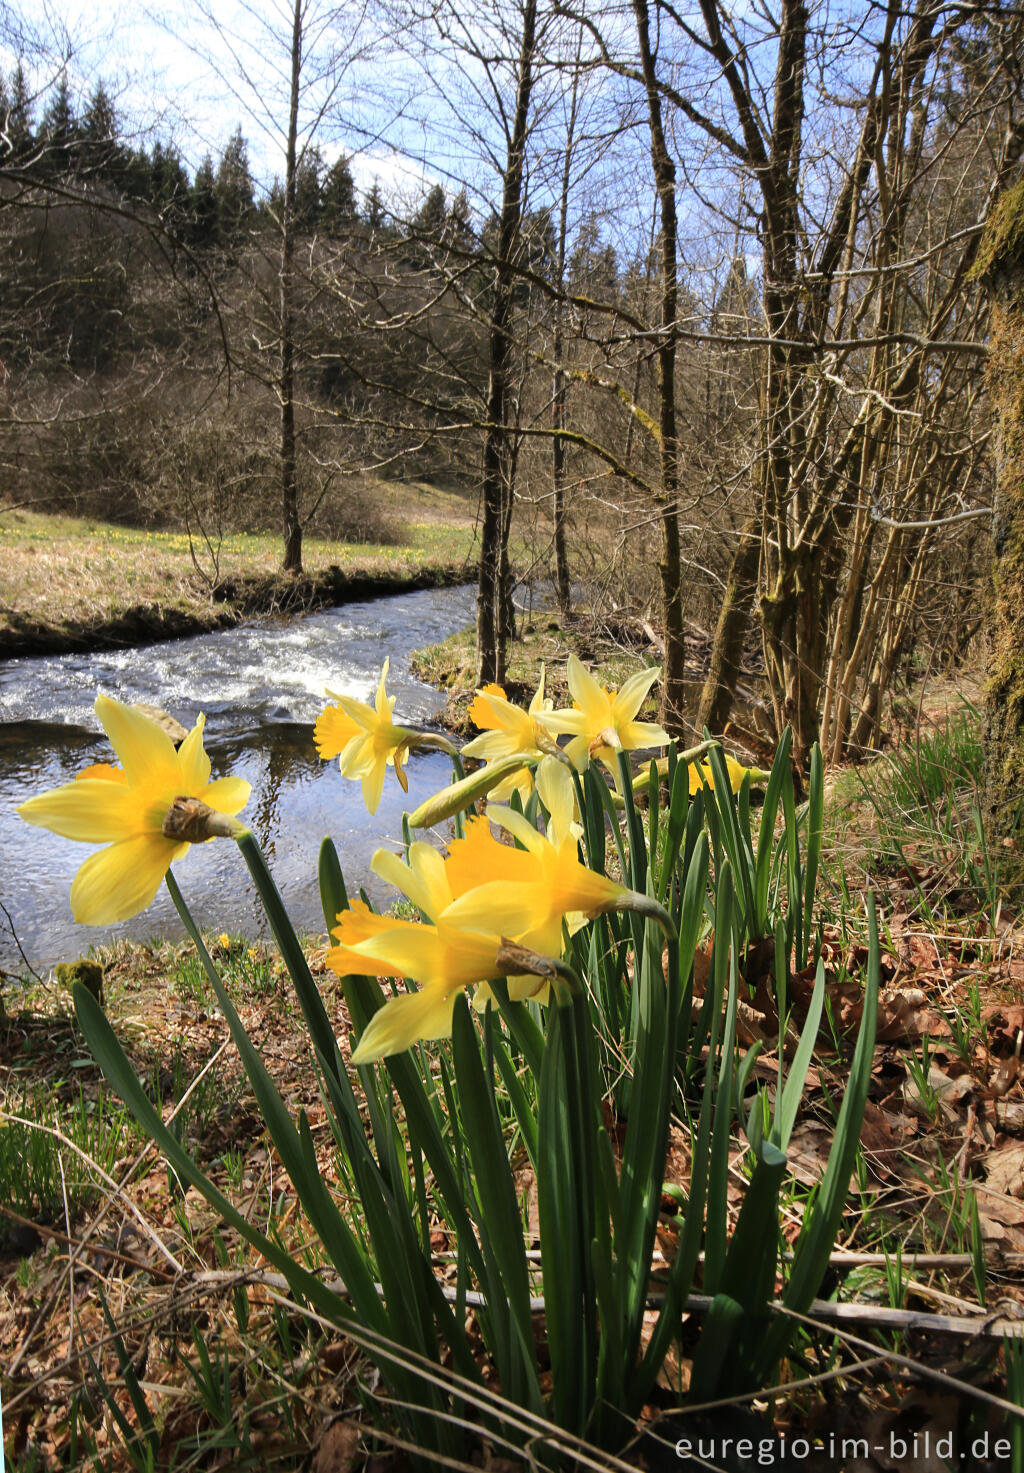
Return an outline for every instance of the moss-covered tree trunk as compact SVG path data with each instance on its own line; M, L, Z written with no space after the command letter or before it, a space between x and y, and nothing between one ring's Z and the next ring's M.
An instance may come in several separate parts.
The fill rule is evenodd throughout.
M996 482L986 750L986 829L991 846L1020 834L1024 799L1024 185L1023 181L1003 194L992 212L972 274L987 284L992 298L993 321L990 340L989 383L996 429ZM1024 860L1018 855L1016 862L1003 868L1009 888L1018 889L1024 881Z

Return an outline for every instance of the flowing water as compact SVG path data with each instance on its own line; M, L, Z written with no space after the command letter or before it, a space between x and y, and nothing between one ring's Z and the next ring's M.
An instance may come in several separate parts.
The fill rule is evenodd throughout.
M23 823L13 809L29 795L71 780L86 764L111 760L110 749L92 711L96 692L162 707L189 728L201 710L206 714L205 742L215 777L231 773L248 779L254 791L243 815L262 844L297 929L323 931L316 879L317 854L322 836L334 838L351 893L361 886L378 902L389 892L369 871L373 850L400 837L401 815L450 780L450 764L441 754L414 755L408 763L409 793L404 795L390 771L380 806L371 818L363 806L359 784L342 778L336 764L319 760L312 742L312 724L324 703L325 687L372 702L384 657L390 656L388 693L396 696L395 721L428 726L442 705L439 693L410 675L410 652L444 637L472 621L474 590L462 587L419 591L130 650L18 659L0 663L0 899L31 964L39 970L116 937L181 936L182 928L165 889L143 915L103 930L75 925L67 898L74 873L92 849ZM182 891L201 927L256 936L266 931L242 860L232 843L218 842L192 848L175 870ZM0 911L0 967L19 975L25 968Z

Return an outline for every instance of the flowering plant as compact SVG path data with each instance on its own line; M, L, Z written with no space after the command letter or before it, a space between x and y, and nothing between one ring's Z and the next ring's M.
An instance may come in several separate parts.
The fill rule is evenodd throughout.
M661 728L635 719L658 672L640 672L615 693L600 688L578 664L570 672L573 710L553 711L539 692L522 722L494 689L482 694L486 730L509 738L477 749L486 766L465 778L456 754L453 784L407 819L401 853L378 850L372 867L418 910L421 920L399 919L349 899L333 842L321 845L318 884L348 1018L329 1015L257 842L237 819L226 825L207 798L242 791L212 786L192 743L170 781L169 755L134 717L112 717L107 730L135 732L132 754L119 745L129 782L146 798L145 834L231 835L250 871L302 1008L337 1150L332 1171L323 1169L304 1112L294 1119L242 1024L169 866L179 851L159 850L167 884L216 994L274 1145L320 1247L317 1262L300 1261L245 1217L206 1176L149 1102L96 998L76 989L77 1018L102 1069L175 1168L287 1282L294 1298L359 1341L378 1362L408 1446L442 1460L459 1456L469 1427L504 1451L532 1448L543 1464L573 1460L584 1441L617 1450L628 1442L680 1327L697 1275L710 1304L694 1360L693 1387L700 1398L754 1389L773 1373L793 1336L794 1319L771 1314L778 1276L785 1309L806 1312L821 1281L844 1208L870 1075L878 978L878 937L871 912L871 958L862 1025L824 1179L786 1265L782 1260L778 1208L789 1142L825 1001L821 962L801 1038L786 1070L781 1047L773 1081L752 1085L756 1049L741 1055L735 1035L744 957L752 939L773 938L781 1038L787 1033L790 966L807 961L821 821L821 761L816 757L807 809L796 812L786 740L767 779L756 840L749 811L752 771L730 765L712 742L680 755ZM367 718L343 697L317 727L322 754L335 755L375 808L386 766L421 743L417 732L393 726L382 678L377 709ZM675 1257L656 1272L655 1247L672 1125L689 1133L692 1163ZM116 831L106 819L68 820L72 799L45 796L28 802L24 816L80 838L109 839ZM730 1237L727 1190L733 1129L742 1112L750 1179ZM537 1186L539 1271L519 1197L523 1169ZM443 853L411 832L449 817L456 829ZM454 1246L454 1279L440 1277L431 1244L441 1231ZM668 750L635 781L629 751L653 744ZM694 957L707 940L711 964L701 1006L695 994ZM511 801L475 813L475 801L500 785ZM111 879L111 912L123 913L129 892ZM171 792L185 774L195 792ZM404 979L389 996L380 979Z

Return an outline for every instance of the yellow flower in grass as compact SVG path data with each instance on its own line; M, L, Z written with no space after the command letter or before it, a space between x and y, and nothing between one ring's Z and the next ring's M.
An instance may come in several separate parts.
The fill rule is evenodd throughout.
M738 792L748 772L752 782L764 780L768 777L767 773L757 768L746 768L730 755L725 755L725 762L731 788L734 793ZM714 791L713 771L709 762L701 765L694 764L689 767L689 791L692 796L705 786Z
M631 676L618 691L605 689L590 675L575 655L569 655L567 667L567 679L574 704L572 708L540 715L539 719L550 733L571 735L566 752L578 771L583 771L592 759L599 759L615 773L615 752L667 745L669 737L659 724L635 719L651 688L660 676L660 667L650 667Z
M250 784L233 776L210 782L210 762L203 748L203 715L176 751L168 735L148 715L100 694L94 709L122 765L97 764L87 769L74 782L27 799L16 811L28 822L74 840L109 845L85 861L76 874L71 891L71 905L76 922L105 926L140 912L151 903L171 863L186 854L190 842L166 836L162 828L170 806L180 797L197 799L218 814L235 816L249 799Z
M363 800L368 811L373 815L379 805L387 767L390 762L404 791L409 788L402 766L411 742L417 739L419 733L394 725L392 715L396 698L387 696L385 685L390 660L385 659L377 689L374 707L350 697L328 692L337 704L325 708L315 724L314 739L319 755L327 761L338 755L341 774L348 778L361 780Z
M524 711L509 701L501 685L489 685L479 689L468 713L482 733L463 747L462 755L484 760L487 764L520 754L524 759L539 761L545 752L551 749L552 739L540 718L553 710L553 703L544 696L544 677L542 668L540 683L528 709ZM526 769L511 774L492 790L494 801L506 801L516 789L526 798L533 786L532 772Z

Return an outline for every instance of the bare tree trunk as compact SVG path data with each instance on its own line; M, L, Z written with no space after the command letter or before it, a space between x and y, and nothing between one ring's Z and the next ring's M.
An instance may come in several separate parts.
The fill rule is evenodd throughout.
M709 671L704 683L694 724L698 732L706 727L714 733L722 732L729 717L739 677L743 643L756 590L760 552L760 517L750 516L742 527L712 645Z
M478 583L476 632L478 685L495 682L504 671L506 634L502 609L502 561L507 555L507 529L512 517L505 518L506 496L512 495L508 461L506 412L517 249L521 227L523 170L532 82L536 23L536 0L525 0L515 111L504 175L502 202L489 329L489 372L482 480L483 509Z
M657 348L661 477L661 490L657 500L662 519L662 559L660 565L665 654L662 694L662 721L670 734L682 734L684 727L684 693L685 651L678 508L678 446L675 394L675 380L678 292L677 269L677 229L675 164L669 153L663 127L662 102L651 43L648 0L633 0L646 94L653 170L660 213L661 295L661 331Z
M1024 763L1024 592L1024 185L1022 181L1006 191L993 209L973 274L988 283L992 298L993 328L990 344L989 382L996 418L996 492L994 526L994 563L986 737L985 823L990 845L997 846L1006 838L1020 838ZM1018 892L1024 884L1024 866L1019 851L1003 868L1005 888Z
M286 164L279 283L280 343L279 391L280 401L280 463L284 543L283 569L287 572L300 573L302 569L302 529L298 513L294 389L294 218L295 211L299 88L302 62L302 0L294 0L289 120L286 144Z
M561 614L569 613L571 605L571 588L566 535L566 502L565 443L561 432L565 425L568 383L563 364L564 342L563 302L561 296L564 286L569 194L578 100L580 58L583 32L580 28L573 78L560 193L556 267L557 296L554 312L553 354L555 363L552 405L552 459L554 544L557 599Z

